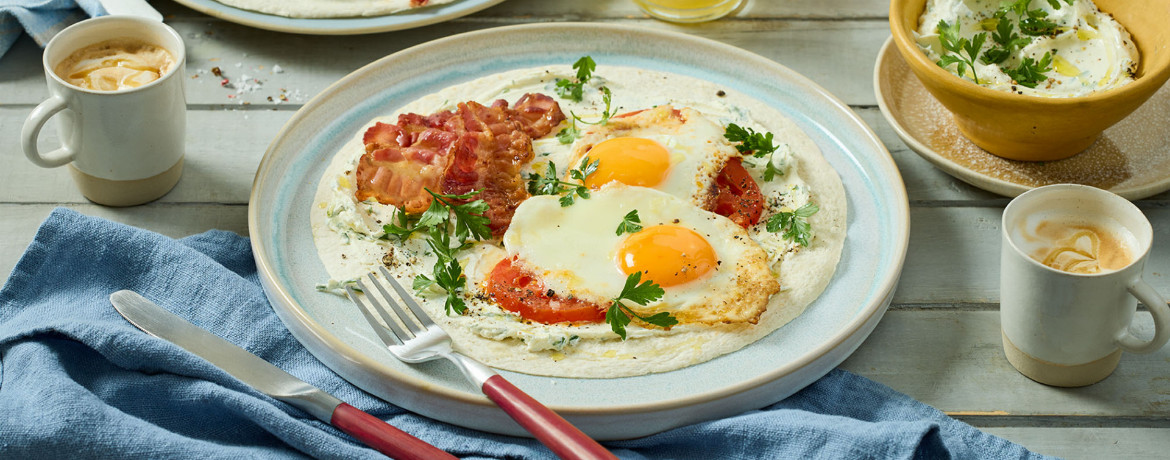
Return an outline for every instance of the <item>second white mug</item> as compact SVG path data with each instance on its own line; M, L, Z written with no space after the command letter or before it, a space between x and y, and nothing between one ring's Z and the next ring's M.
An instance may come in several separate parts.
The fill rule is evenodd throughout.
M1002 220L1001 283L1001 325L1005 354L1010 363L1025 376L1045 384L1067 387L1089 385L1108 377L1117 366L1123 351L1147 353L1160 349L1170 338L1170 311L1164 298L1141 278L1152 243L1153 232L1149 222L1138 208L1127 200L1110 192L1087 186L1063 184L1035 188L1014 199L1005 209ZM1153 339L1141 340L1129 331L1138 300L1147 305L1154 321L1155 333ZM1062 228L1066 229L1067 237L1059 236Z
M45 47L43 62L50 97L35 108L26 120L22 133L22 145L27 158L41 167L55 167L67 164L82 194L91 201L109 206L126 206L144 203L159 198L173 188L181 176L185 140L186 106L184 93L185 49L181 36L173 29L160 22L133 16L104 16L79 22L58 33ZM130 39L158 46L170 52L175 64L157 79L137 87L115 91L100 91L72 85L54 71L56 66L79 49L112 39ZM47 153L40 152L36 144L42 128L50 118L57 118L61 147Z

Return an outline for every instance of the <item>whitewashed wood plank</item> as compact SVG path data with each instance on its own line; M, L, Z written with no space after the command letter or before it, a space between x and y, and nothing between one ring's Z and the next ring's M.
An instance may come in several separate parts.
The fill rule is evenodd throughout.
M375 60L416 44L462 32L522 22L450 22L411 31L361 36L313 36L278 34L220 21L182 20L170 22L185 37L188 53L187 98L189 104L200 106L270 105L284 96L293 104L301 104L338 79ZM669 30L677 30L734 45L777 61L810 78L849 104L870 105L875 103L870 77L879 47L889 34L886 21L788 21L754 20L718 22L695 26L678 26L650 20L616 20L612 22ZM0 67L0 105L37 104L47 96L40 64L40 51L28 38L22 38L4 58L4 65ZM237 87L225 88L220 85L222 79L209 74L217 66ZM274 72L275 65L279 65L283 72ZM250 77L245 85L240 79Z
M187 149L182 178L173 190L159 200L163 203L184 202L246 204L257 167L267 147L286 120L293 115L293 111L191 110L188 114ZM15 203L85 203L86 201L74 185L66 167L47 169L36 166L25 158L17 141L24 119L32 109L0 108L0 139L12 139L3 148L5 154L10 160L0 173L0 202ZM59 146L56 127L48 126L43 132L41 148L46 150Z
M157 204L124 208L112 208L90 204L75 204L63 205L87 215L100 217L156 232L175 238L183 237L213 229L226 230L247 236L247 207L240 205L231 206L208 204ZM0 204L0 215L4 216L0 230L0 279L7 280L24 250L33 239L38 227L57 205L53 204Z
M1170 347L1145 355L1125 354L1113 375L1093 386L1071 389L1051 387L1034 382L1020 374L1007 362L1002 350L998 311L949 311L895 309L887 312L873 333L841 367L872 379L934 407L978 426L983 418L996 420L1031 416L1080 418L1097 417L1124 417L1155 420L1170 417L1170 379L1166 378L1170 354ZM1137 333L1144 338L1152 335L1152 325L1148 312L1138 312Z
M594 0L584 1L546 0L508 0L502 3L456 21L490 20L497 18L531 18L535 20L546 20L550 18L562 21L596 21L602 19L625 18L649 18L631 0ZM722 21L746 19L775 18L803 18L836 19L885 17L888 12L888 2L868 0L842 0L830 2L819 0L749 0L745 6ZM180 18L207 17L172 1L158 1L151 4L169 18Z
M1170 450L1170 429L1164 428L1051 428L1029 427L995 427L982 429L987 432L1023 445L1034 452L1075 460L1165 458Z

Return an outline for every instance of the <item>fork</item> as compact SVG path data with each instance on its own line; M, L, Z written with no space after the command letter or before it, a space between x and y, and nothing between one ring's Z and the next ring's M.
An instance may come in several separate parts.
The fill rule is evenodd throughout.
M358 288L367 294L366 298L390 329L382 326L358 296L353 286L345 287L348 295L395 357L406 363L418 363L443 358L450 361L492 401L556 455L565 459L617 459L613 454L553 411L519 389L490 368L452 349L450 336L435 323L403 287L390 274L384 267L378 266L383 278L397 293L410 312L396 302L373 272L368 275L369 281L395 313L388 311L361 280L357 280Z

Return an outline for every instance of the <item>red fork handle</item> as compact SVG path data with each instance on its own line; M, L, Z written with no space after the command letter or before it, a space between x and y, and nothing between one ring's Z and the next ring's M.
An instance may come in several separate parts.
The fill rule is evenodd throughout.
M342 403L334 409L330 423L345 433L349 434L363 443L394 459L401 460L427 460L434 459L455 460L455 457L377 418L346 403Z
M483 392L512 418L561 459L618 459L613 454L560 416L515 386L499 375L493 375L485 381L482 387Z

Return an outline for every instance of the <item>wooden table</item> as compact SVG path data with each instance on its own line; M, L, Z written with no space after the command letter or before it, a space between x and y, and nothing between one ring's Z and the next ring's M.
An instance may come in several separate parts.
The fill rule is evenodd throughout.
M998 307L999 220L1007 199L961 183L922 160L899 140L876 106L871 80L876 54L888 35L887 3L868 0L755 0L733 17L698 26L678 26L649 19L628 0L565 1L511 0L474 15L418 29L363 36L303 36L254 29L215 19L171 2L153 2L188 45L188 147L184 178L170 194L149 205L118 209L94 205L81 197L65 168L41 169L25 159L17 141L24 118L46 96L40 49L26 36L0 60L0 151L3 157L0 179L0 271L6 279L40 223L54 207L61 206L177 237L219 228L247 235L246 211L253 174L267 146L283 123L306 101L334 81L369 62L415 44L461 32L514 24L560 21L582 21L630 24L680 31L728 43L770 58L816 81L852 107L882 138L903 174L910 200L912 228L905 268L890 309L872 335L842 367L885 384L986 431L1013 440L1037 452L1075 458L1162 457L1170 456L1170 347L1149 355L1126 354L1116 372L1103 382L1081 389L1059 389L1037 384L1017 373L1006 361L1001 350ZM1164 294L1170 292L1170 193L1138 202L1155 226L1155 247L1147 268L1147 279ZM220 86L220 79L210 75L215 66L233 81L248 76L255 80L234 90ZM1152 323L1144 309L1138 313L1144 334L1149 335ZM55 129L48 129L42 149L56 144Z

